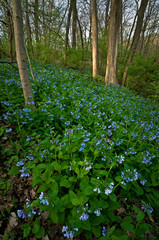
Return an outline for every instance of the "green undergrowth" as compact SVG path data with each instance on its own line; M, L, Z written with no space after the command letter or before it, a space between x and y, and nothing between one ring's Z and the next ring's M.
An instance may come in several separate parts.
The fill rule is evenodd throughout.
M90 72L83 72L47 65L33 64L33 70L35 77L35 83L31 79L36 108L32 111L29 106L24 106L23 95L19 75L17 71L9 66L1 66L0 98L1 110L1 126L0 133L4 141L9 140L9 145L2 148L2 154L10 165L8 175L18 175L20 179L28 179L31 175L33 183L32 187L37 187L36 197L26 200L25 206L16 209L17 220L23 219L24 223L22 226L23 238L28 240L31 235L38 239L42 237L47 233L47 229L40 225L39 216L44 212L48 212L48 222L52 221L60 226L65 237L77 239L82 235L87 239L114 240L145 239L159 239L158 221L159 217L159 178L158 141L159 131L157 123L159 114L157 104L153 104L150 100L141 97L123 87L115 86L106 87L99 83L92 81ZM3 188L4 181L0 181Z

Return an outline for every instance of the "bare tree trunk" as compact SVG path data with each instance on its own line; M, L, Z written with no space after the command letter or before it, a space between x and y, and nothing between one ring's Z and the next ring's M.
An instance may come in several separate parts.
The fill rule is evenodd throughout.
M39 13L38 9L39 5L39 0L35 0L34 5L34 21L35 31L36 43L40 42L39 41L39 26L38 21L39 23L38 18L38 11Z
M96 78L98 76L99 72L99 64L98 47L98 26L97 11L97 7L96 0L91 0L91 12L92 28L92 51L93 67L93 78Z
M76 4L76 0L71 0L73 1L72 10L73 14L72 19L72 47L75 48L76 48L76 39L77 25L77 13Z
M110 23L109 26L108 45L107 62L105 80L104 79L105 85L115 84L118 84L117 75L117 62L118 50L119 36L120 22L121 18L120 16L122 0L112 0L111 3Z
M66 59L67 58L66 53L67 50L69 45L69 34L70 24L72 9L72 0L71 0L69 9L67 21L66 28L66 32L65 47L65 54L64 58Z
M134 18L133 22L129 35L127 44L126 49L127 50L128 50L130 43L131 36L134 29L137 17L138 13L138 5L137 8L136 14ZM138 4L138 3L137 2L137 4Z
M80 34L81 42L81 46L83 50L84 47L83 34L82 29L78 16L77 15L77 19L79 27Z
M105 34L107 32L109 24L109 15L108 14L109 12L110 0L107 0L106 5L105 19Z
M31 30L29 18L29 11L28 4L28 0L25 1L26 7L26 26L27 38L27 42L30 47L31 47L32 54L33 60L34 58L34 54L32 42Z
M10 10L9 5L7 0L4 1L4 2L6 6L7 11L6 15L7 13L7 20L8 28L9 32L8 30L9 45L9 54L10 62L13 63L14 56L13 55L13 24Z
M142 0L141 3L140 7L138 11L138 17L136 26L135 31L133 38L132 44L131 45L130 52L127 62L124 72L122 82L122 86L124 85L127 77L127 74L130 63L133 57L138 44L138 42L140 35L143 23L144 14L149 0Z
M12 0L13 16L14 29L15 41L16 54L19 71L20 76L22 84L23 91L25 102L25 104L29 104L32 106L34 106L34 102L31 85L30 82L27 69L25 53L24 41L23 22L22 18L21 5L20 0Z

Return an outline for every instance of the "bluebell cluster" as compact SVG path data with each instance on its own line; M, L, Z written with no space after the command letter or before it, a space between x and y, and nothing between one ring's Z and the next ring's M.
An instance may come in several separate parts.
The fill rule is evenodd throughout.
M30 205L29 199L27 197L26 202L26 209L21 210L17 210L17 214L19 218L23 218L24 219L28 217L33 217L31 216L38 214L36 215L41 215L41 213L38 209L38 211L33 210Z
M104 225L102 231L102 236L106 236L110 233L109 229L108 231Z
M64 232L64 237L71 238L73 238L76 230L77 232L78 230L78 228L74 228L71 230L70 231L69 226L63 226L62 231L63 234Z
M125 184L129 182L135 181L139 178L140 174L135 170L136 169L132 170L129 169L125 171L125 174L122 170L121 175L121 176L123 179L122 184Z
M108 195L111 193L112 193L114 187L114 183L112 181L112 184L111 182L105 190L105 194Z
M39 197L40 201L40 203L41 203L45 205L45 204L48 205L49 205L48 199L45 197L43 192L42 191Z
M21 177L29 177L31 175L26 171L28 170L24 167L22 167L22 169L18 171L21 172Z
M82 214L79 219L83 221L86 221L89 217L90 216L86 213L82 213Z
M144 205L143 203L142 208L145 212L148 211L151 213L153 212L153 208L150 206L149 205L149 204Z
M142 161L142 163L150 165L152 164L152 161L150 161L156 157L154 154L150 154L150 153L151 152L147 151L143 154L145 155Z
M94 214L97 216L100 216L101 214L101 212L102 208L94 210Z

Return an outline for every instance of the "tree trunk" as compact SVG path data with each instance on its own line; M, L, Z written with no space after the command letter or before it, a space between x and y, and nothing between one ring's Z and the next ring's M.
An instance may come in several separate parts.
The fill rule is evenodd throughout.
M29 16L29 15L28 0L25 1L26 7L25 5L26 9L26 26L27 40L27 45L29 45L31 49L32 53L33 60L34 58L34 54L32 42L31 30Z
M72 9L73 13L72 20L72 47L75 48L76 48L76 39L77 25L77 13L76 4L76 0L72 0L73 2Z
M107 0L106 5L105 18L105 32L106 34L108 29L109 23L109 14L108 16L109 10L110 0Z
M13 16L14 30L15 42L16 54L19 71L20 76L22 84L23 91L25 102L25 104L29 104L32 106L34 106L34 102L32 92L32 90L28 74L26 62L25 52L24 41L23 22L22 18L21 5L20 0L12 0Z
M138 11L138 17L136 26L132 42L130 49L130 53L128 58L124 72L122 82L122 86L124 85L127 77L127 74L130 63L133 57L138 44L139 39L143 23L144 14L149 0L142 0L141 3L140 7Z
M66 54L69 44L69 34L70 24L72 9L72 0L70 1L70 5L68 15L66 27L66 31L65 46L65 55L64 57L66 60L67 56L67 52Z
M120 24L121 16L120 18L121 12L121 8L122 0L112 0L111 3L110 23L109 26L108 45L107 62L105 80L104 79L105 85L116 84L118 84L117 75L117 60L118 52L119 34Z
M7 13L6 11L7 17L8 31L9 47L9 54L10 62L13 63L14 56L13 55L13 24L10 10L9 5L7 0L4 1L7 9Z
M39 10L38 12L39 2L38 1L40 0L35 0L34 5L34 19L35 33L36 43L40 42L39 41L39 27L38 24L39 26L38 21L38 14Z
M96 0L91 0L91 14L92 30L92 52L93 68L93 78L96 78L98 76L99 72L99 64L98 47L98 26L97 11L97 7Z

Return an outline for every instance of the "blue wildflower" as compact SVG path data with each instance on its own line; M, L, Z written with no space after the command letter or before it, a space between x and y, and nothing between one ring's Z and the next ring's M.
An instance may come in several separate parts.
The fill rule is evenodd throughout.
M145 206L143 203L142 208L145 212L148 211L151 213L153 212L153 208L147 204Z
M86 213L82 213L82 214L79 219L83 221L86 221L89 217L90 216Z
M8 128L10 129L6 129L6 133L10 133L12 130L12 128Z
M81 147L79 151L83 151L85 147L85 143L81 143Z

